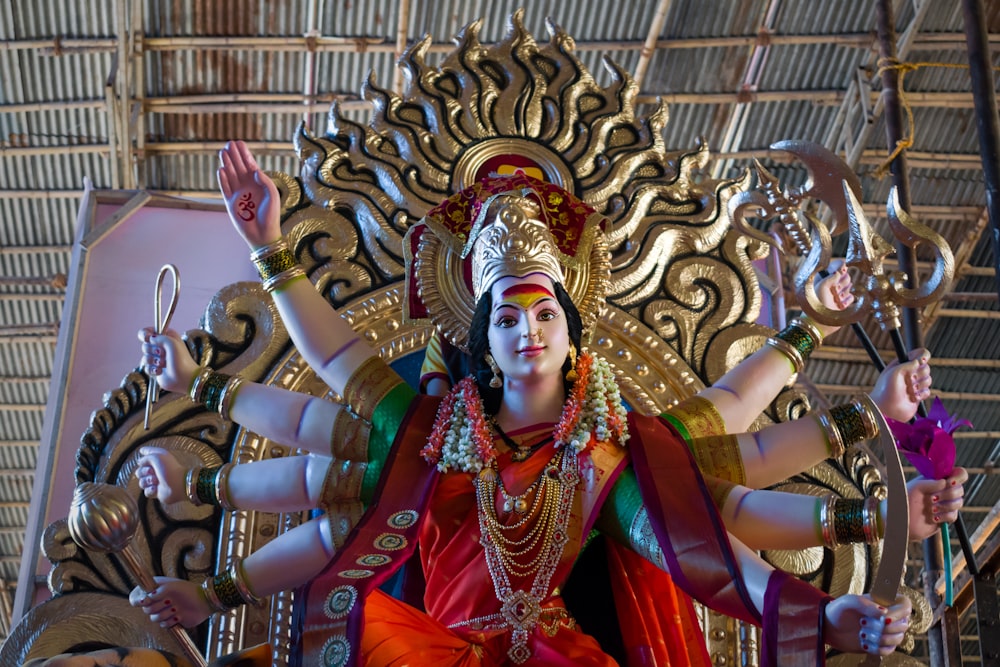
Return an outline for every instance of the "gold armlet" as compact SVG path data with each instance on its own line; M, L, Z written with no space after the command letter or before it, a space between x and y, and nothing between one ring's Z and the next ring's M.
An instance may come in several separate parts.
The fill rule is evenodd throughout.
M745 470L739 446L738 437L734 434L697 438L691 442L691 450L696 463L703 474L716 477L739 484L744 484L746 480Z
M336 460L367 461L367 448L370 431L370 424L364 420L358 417L347 409L341 409L335 418L331 438L331 453Z
M702 396L693 396L681 402L667 411L670 416L683 424L690 437L697 438L711 436L721 436L727 433L724 420L718 410L712 402Z
M376 406L388 395L390 391L404 382L379 356L372 356L362 363L348 380L345 385L343 396L345 402L355 414L370 422L373 416Z

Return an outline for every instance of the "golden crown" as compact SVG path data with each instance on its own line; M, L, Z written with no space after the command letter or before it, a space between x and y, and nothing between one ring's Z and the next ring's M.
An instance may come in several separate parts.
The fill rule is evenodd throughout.
M539 272L562 284L580 312L587 340L602 309L610 281L610 260L602 228L603 216L570 193L557 186L520 175L484 179L447 199L409 229L403 244L407 270L404 316L411 321L432 321L447 340L460 349L467 350L469 329L478 299L498 278Z
M532 273L541 273L560 284L565 282L559 259L560 254L555 240L547 225L540 219L541 209L526 197L506 196L496 202L492 210L497 210L495 221L481 229L474 243L472 257L472 282L474 299L478 302L484 291L488 290L497 279L507 276L522 277Z

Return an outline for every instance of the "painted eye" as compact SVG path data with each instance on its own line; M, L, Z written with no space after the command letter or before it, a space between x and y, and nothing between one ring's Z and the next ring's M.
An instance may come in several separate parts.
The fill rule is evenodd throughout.
M538 314L537 320L542 321L549 321L558 318L558 313L551 311L544 311Z

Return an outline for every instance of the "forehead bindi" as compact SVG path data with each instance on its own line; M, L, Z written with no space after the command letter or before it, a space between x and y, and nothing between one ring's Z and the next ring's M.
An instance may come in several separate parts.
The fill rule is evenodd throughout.
M515 305L525 310L542 300L547 299L555 300L555 297L551 290L544 286L536 283L519 283L506 288L501 292L498 307L505 305Z

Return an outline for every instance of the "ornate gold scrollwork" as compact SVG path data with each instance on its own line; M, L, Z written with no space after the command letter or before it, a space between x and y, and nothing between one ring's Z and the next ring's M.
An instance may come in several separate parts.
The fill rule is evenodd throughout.
M750 184L748 175L735 181L695 178L710 159L705 144L686 152L668 153L661 139L668 112L660 105L647 116L635 115L636 83L620 67L608 62L611 84L601 87L574 53L573 38L550 23L548 43L538 44L522 25L522 12L516 12L502 41L488 46L479 41L479 22L460 32L457 48L434 67L424 61L431 41L416 43L400 60L407 82L401 95L381 88L370 78L363 92L374 108L368 125L355 124L332 107L326 136L315 137L302 128L294 138L302 169L299 175L274 174L282 197L283 230L312 281L352 326L390 362L424 348L430 327L402 321L403 236L411 222L485 172L513 167L527 169L570 190L608 217L613 286L590 344L611 362L628 403L644 413L658 413L713 381L760 345L768 333L754 322L761 304L752 261L762 255L764 244L732 231L727 202ZM167 396L158 407L152 431L141 440L135 407L144 399L145 376L136 372L114 393L81 447L81 480L126 480L139 442L155 442L207 464L221 460L247 461L295 454L286 448L228 424L177 396ZM242 284L225 287L206 309L203 330L187 332L188 345L198 358L224 370L286 388L335 399L294 350L270 300L257 285ZM138 541L159 572L181 576L207 576L215 562L246 555L302 520L300 516L213 512L212 508L172 508L163 515L141 501L146 533ZM263 609L245 608L220 617L208 628L210 656L269 639L276 648L275 665L287 664L292 595L279 593ZM70 548L64 526L54 525L47 536L55 591L68 592L75 587L126 593L130 585L117 579L109 564ZM757 651L755 630L702 610L710 651L734 664ZM792 484L809 494L821 488L856 493L865 466L824 464ZM775 418L784 419L804 411L803 396L789 391L777 401ZM786 566L801 574L819 573L829 561L810 552ZM842 587L852 586L868 554L850 552L833 556L852 560Z

